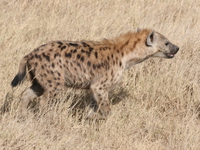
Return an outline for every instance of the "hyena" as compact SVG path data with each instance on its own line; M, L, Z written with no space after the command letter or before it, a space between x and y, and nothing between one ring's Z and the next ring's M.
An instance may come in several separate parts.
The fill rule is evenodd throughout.
M24 91L22 95L20 110L22 114L26 111L29 102L35 98L43 95L43 99L39 102L43 105L55 96L64 86L69 87L87 89L91 89L91 103L88 107L90 108L89 117L97 114L104 117L110 114L110 109L108 95L109 90L113 88L120 80L124 71L130 68L134 65L142 62L150 57L173 58L180 48L171 43L168 39L158 32L148 29L144 29L136 32L129 32L112 39L105 39L101 41L55 41L42 45L31 52L21 60L18 73L10 84L14 87L22 82L26 75L26 71L27 69L30 76L30 81L32 82L32 86Z

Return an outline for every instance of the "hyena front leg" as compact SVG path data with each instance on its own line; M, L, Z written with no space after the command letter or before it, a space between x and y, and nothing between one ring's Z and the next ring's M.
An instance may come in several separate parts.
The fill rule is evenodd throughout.
M95 113L100 113L101 115L101 117L106 118L110 113L111 108L110 110L110 108L108 96L108 91L105 91L107 90L101 88L101 87L99 88L98 86L94 85L91 86L92 94L91 105L89 106L93 109L89 111L90 114L88 114L90 118L91 115L93 119L92 113L98 115ZM95 104L97 105L94 105Z
M54 88L50 88L46 90L45 91L43 94L41 100L40 98L40 103L39 103L40 105L40 109L42 110L46 110L44 109L48 108L49 104L51 104L51 103L55 101L53 100L57 100L62 97L59 97L59 93L62 91L63 87L63 86L61 83L60 85L53 89Z

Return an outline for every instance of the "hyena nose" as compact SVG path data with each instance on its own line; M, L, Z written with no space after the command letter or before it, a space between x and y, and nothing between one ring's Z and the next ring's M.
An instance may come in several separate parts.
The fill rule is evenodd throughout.
M176 47L176 51L178 52L179 51L179 47Z
M179 50L179 47L177 46L175 46L173 51L175 55Z

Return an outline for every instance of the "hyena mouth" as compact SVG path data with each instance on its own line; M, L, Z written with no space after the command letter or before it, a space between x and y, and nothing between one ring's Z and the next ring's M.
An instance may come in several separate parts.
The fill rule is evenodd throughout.
M166 57L169 58L173 58L175 54L169 53L165 53Z

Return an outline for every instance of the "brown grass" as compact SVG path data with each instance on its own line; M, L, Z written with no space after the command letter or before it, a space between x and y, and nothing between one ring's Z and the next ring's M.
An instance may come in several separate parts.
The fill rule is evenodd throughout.
M200 18L200 1L194 0L154 0L150 1L144 0L126 0L122 1L118 0L88 0L82 1L62 0L45 0L41 1L37 0L1 0L0 3L0 76L1 85L0 94L0 104L3 105L7 92L11 93L8 97L10 101L10 110L6 113L0 116L0 149L11 150L41 149L62 150L66 149L75 150L108 150L112 149L129 150L198 150L200 147L200 114L197 110L200 102ZM16 117L18 105L20 102L20 93L30 84L26 82L21 86L14 89L14 94L11 90L10 83L18 69L19 62L25 54L29 53L34 48L49 41L56 40L99 40L103 38L110 38L129 31L135 31L137 27L154 29L169 38L172 42L180 47L180 50L174 59L167 60L153 58L133 67L133 68L125 73L122 85L112 92L110 96L113 101L119 103L112 106L112 113L106 121L94 122L88 122L80 117L80 113L73 114L69 107L72 100L83 99L87 99L83 91L74 92L74 90L69 90L61 96L60 103L55 104L47 111L45 115L36 115L30 108L27 118L24 122L19 122Z

